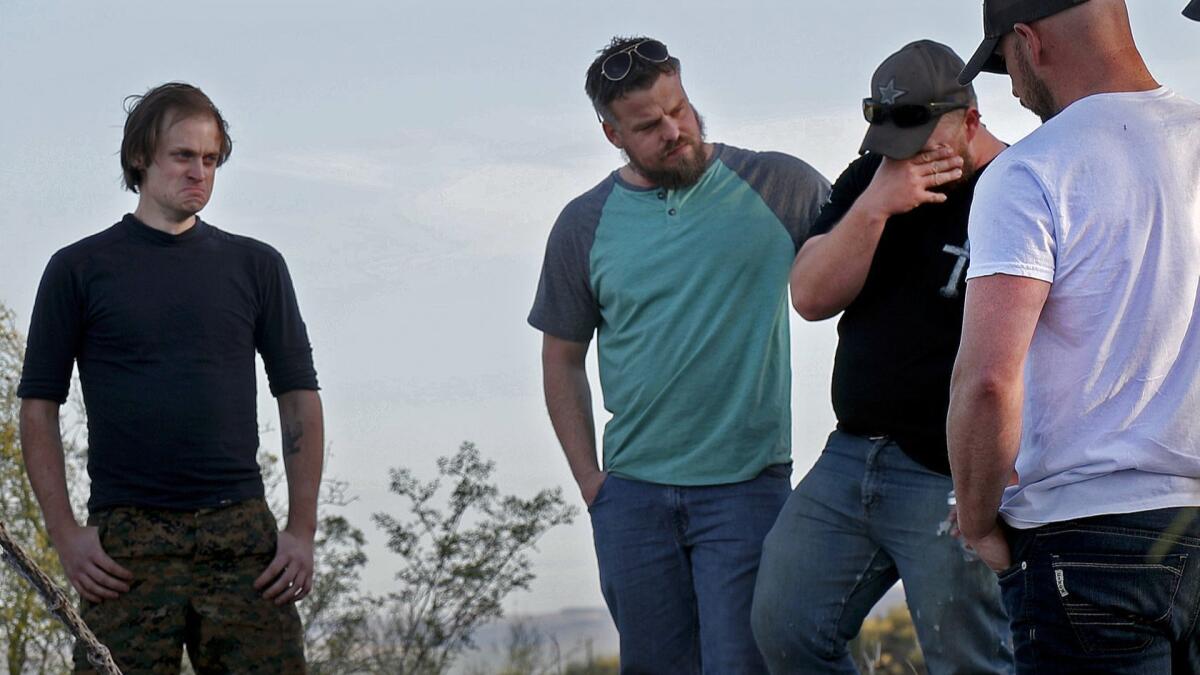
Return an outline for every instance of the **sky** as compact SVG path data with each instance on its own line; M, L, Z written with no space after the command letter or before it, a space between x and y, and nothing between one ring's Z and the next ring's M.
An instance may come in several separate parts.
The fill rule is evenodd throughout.
M432 477L436 459L470 439L494 462L502 490L528 496L543 488L561 487L571 502L583 506L545 415L540 382L540 335L526 324L549 227L563 206L621 164L620 156L605 140L583 92L584 71L612 35L645 34L661 39L683 62L683 84L707 123L709 139L753 149L784 151L803 158L832 180L854 157L865 128L859 108L878 62L910 41L930 37L969 57L982 35L980 3L961 0L879 0L650 3L547 1L473 2L212 0L208 2L0 0L0 298L26 330L40 272L55 250L112 224L136 206L136 196L121 190L118 158L125 97L173 79L203 87L229 120L235 148L201 217L223 229L267 241L286 256L314 348L332 451L326 474L348 481L357 500L343 512L369 537L368 590L385 592L396 569L369 514L404 508L387 490L387 467L405 466ZM793 453L797 480L813 464L834 421L828 397L836 323L807 324L792 317ZM508 611L530 613L602 604L586 513L573 524L550 532L533 555L537 577L530 591L509 598ZM1200 99L1200 26L1179 16L1185 0L1135 0L1130 4L1135 35L1156 78L1192 99ZM1038 123L1012 99L1007 78L984 74L976 82L984 122L1001 138L1014 143ZM260 372L260 422L277 425L275 410ZM598 423L604 422L593 352L590 366ZM263 446L279 448L272 433Z

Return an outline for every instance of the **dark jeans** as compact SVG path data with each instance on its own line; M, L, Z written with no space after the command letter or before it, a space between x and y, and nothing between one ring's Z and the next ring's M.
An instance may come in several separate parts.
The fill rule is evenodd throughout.
M1028 530L1006 530L1015 565L1000 575L1001 589L1012 623L1019 673L1160 675L1167 674L1200 673L1200 637L1197 633L1197 612L1200 606L1200 508L1175 508L1064 521Z
M689 487L661 485L608 476L590 508L602 590L620 637L621 672L654 675L713 673L723 675L766 672L750 631L750 608L763 540L790 492L790 465L774 465L748 481L724 485Z

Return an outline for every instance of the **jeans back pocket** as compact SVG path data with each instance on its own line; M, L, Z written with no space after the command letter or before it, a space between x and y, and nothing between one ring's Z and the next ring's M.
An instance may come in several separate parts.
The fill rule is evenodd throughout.
M1141 651L1163 631L1169 618L1187 559L1186 553L1154 556L1126 554L1060 554L1050 556L1054 587L1052 591L1058 596L1065 613L1084 650L1093 654Z

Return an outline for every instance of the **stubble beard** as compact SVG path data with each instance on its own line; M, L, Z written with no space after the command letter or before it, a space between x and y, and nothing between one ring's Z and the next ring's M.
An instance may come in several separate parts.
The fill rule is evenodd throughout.
M1038 116L1044 124L1060 112L1055 103L1053 96L1045 82L1034 73L1032 67L1024 53L1018 50L1015 60L1026 90L1025 96L1021 98L1022 105Z
M662 153L663 160L667 162L667 155L684 145L690 145L692 150L671 166L656 169L648 167L636 158L626 153L626 159L634 170L652 184L670 190L684 189L695 185L708 169L708 159L704 150L705 130L703 119L693 106L692 110L697 122L698 138L681 137Z

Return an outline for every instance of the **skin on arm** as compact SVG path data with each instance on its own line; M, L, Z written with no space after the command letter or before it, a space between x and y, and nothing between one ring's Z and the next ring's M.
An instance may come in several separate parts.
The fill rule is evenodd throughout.
M553 427L586 504L591 505L607 475L599 468L591 396L585 363L589 342L574 342L544 334L542 356L544 390L547 407Z
M951 467L956 491L959 527L966 541L993 570L999 571L1011 566L1010 550L998 525L998 513L1003 492L1013 473L1021 437L1024 364L1037 322L1050 289L1050 283L1035 279L999 274L970 280L967 286L962 337L952 376L947 431Z
M83 527L79 525L72 510L65 474L64 456L59 424L59 404L55 401L39 399L22 399L20 414L20 430L23 458L30 483L42 509L48 533L71 584L84 599L96 603L117 598L120 594L128 591L133 575L110 558L102 549L97 527Z
M324 440L322 404L318 392L310 390L292 390L277 397L283 441L282 451L288 486L288 516L286 528L279 532L276 556L253 585L263 593L264 598L280 605L300 600L311 592L314 580L314 543L317 520L317 505L324 459Z
M790 275L790 287L794 308L805 320L814 321L826 319L839 313L857 297L865 282L879 241L889 217L915 209L922 204L944 202L948 197L932 188L961 178L963 161L950 146L941 145L927 150L906 160L883 159L868 187L829 233L812 237L804 243L795 260Z

